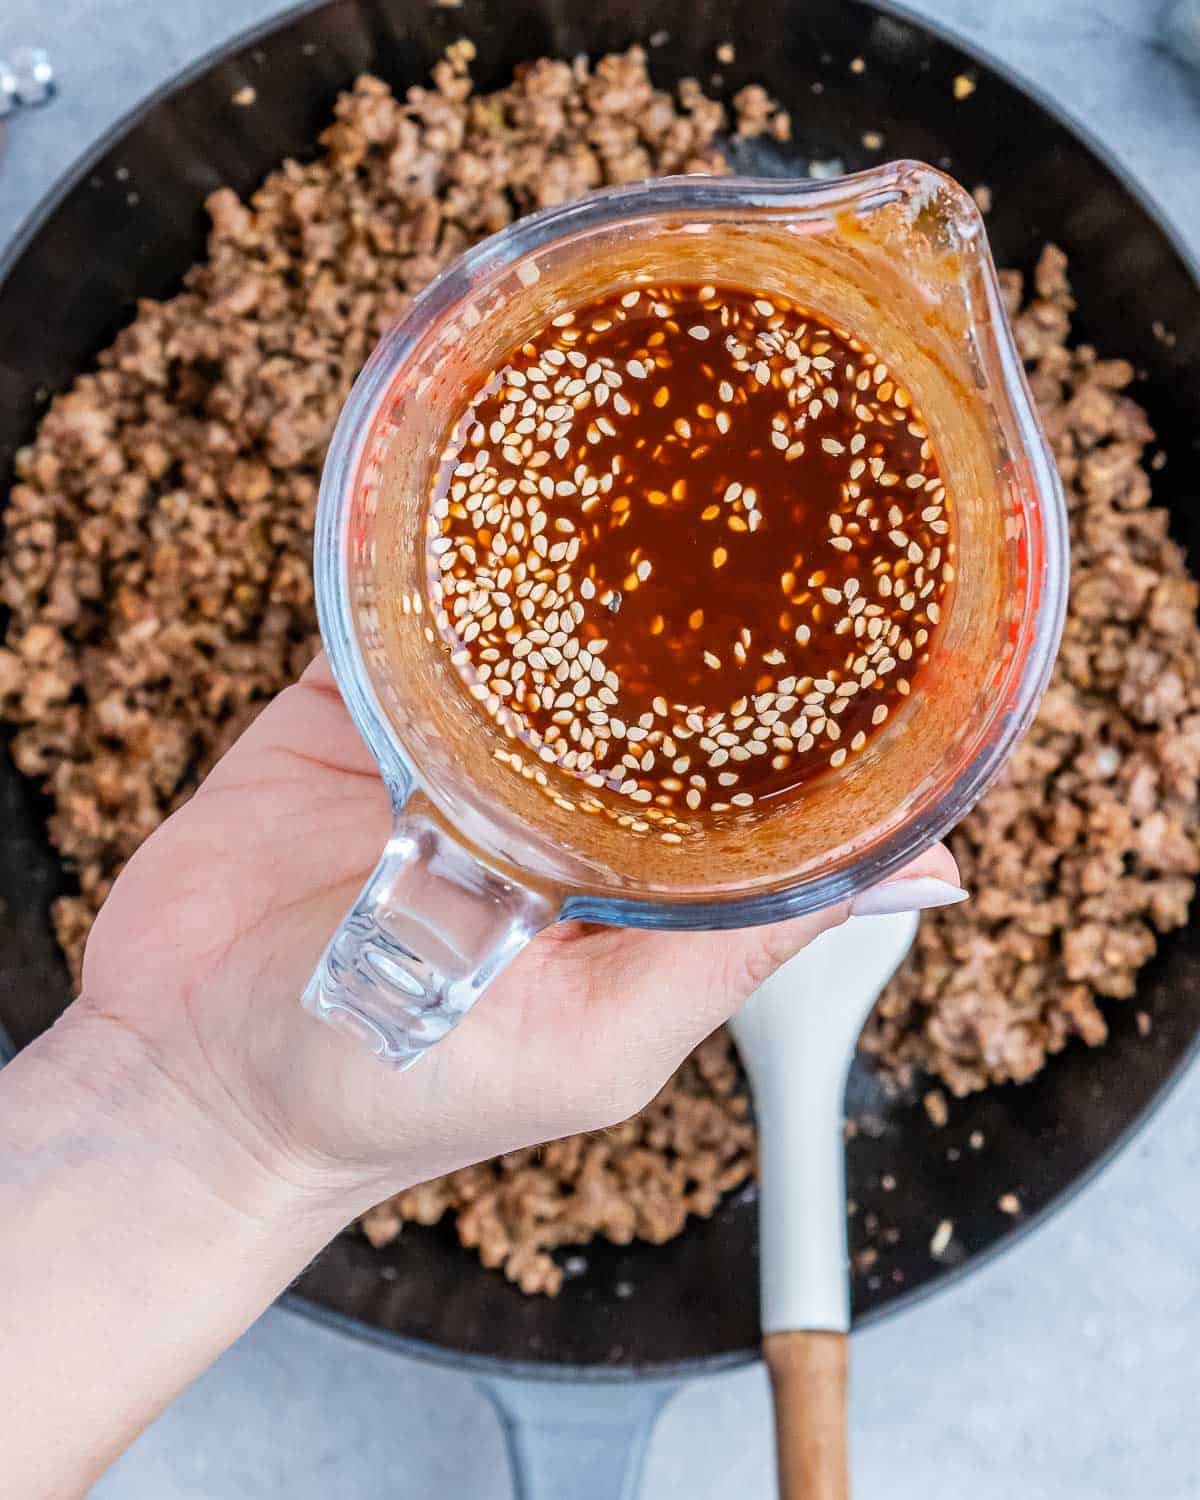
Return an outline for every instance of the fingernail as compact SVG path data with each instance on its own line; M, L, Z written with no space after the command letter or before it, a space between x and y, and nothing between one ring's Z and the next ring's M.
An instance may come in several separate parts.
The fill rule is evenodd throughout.
M861 893L851 902L850 913L855 916L875 916L930 909L955 904L968 899L969 893L964 889L934 877L916 877L893 880L871 888Z

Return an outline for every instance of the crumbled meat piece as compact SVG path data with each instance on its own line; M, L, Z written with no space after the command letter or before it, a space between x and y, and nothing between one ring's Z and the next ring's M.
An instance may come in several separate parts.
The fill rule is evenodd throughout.
M789 114L781 110L761 86L752 84L743 88L734 96L733 103L736 121L736 133L743 138L754 138L767 134L779 141L787 142L791 137L791 123Z
M1098 1046L1108 1034L1100 1001L1133 996L1138 971L1155 952L1156 936L1185 924L1200 868L1200 631L1195 620L1199 591L1167 530L1165 512L1152 508L1144 448L1154 437L1144 414L1124 392L1134 373L1126 360L1100 360L1090 348L1066 349L1072 303L1064 255L1048 246L1035 272L1036 297L1020 311L1020 279L1004 276L1005 295L1067 494L1073 555L1068 619L1058 665L1035 724L999 782L950 837L973 901L925 916L910 960L885 992L864 1038L865 1049L900 1078L935 1074L956 1094L1031 1077L1074 1036Z
M923 1104L927 1115L931 1123L937 1128L945 1126L949 1117L948 1107L944 1093L939 1089L934 1089L926 1092L923 1098Z
M375 1206L360 1218L359 1225L369 1242L377 1249L384 1248L398 1238L402 1229L403 1222L398 1212L388 1203Z

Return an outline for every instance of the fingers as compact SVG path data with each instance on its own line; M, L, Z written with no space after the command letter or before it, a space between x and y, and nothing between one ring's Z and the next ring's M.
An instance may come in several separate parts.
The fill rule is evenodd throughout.
M266 771L278 773L282 757L290 757L299 770L379 778L378 766L361 737L337 689L325 653L321 651L297 682L270 702L212 772L205 784L209 791L241 783Z
M322 649L302 674L300 680L306 687L314 687L322 691L336 692L337 688L326 652Z
M931 847L882 884L848 902L779 923L731 931L680 933L646 932L626 935L622 954L625 987L655 1013L652 1033L663 1052L682 1056L731 1015L774 972L826 930L843 922L850 914L921 909L964 899L953 855L941 844Z
M936 844L923 853L886 881L859 894L851 903L850 914L861 917L930 909L966 900L969 893L961 887L957 864L949 850L942 844Z
M771 974L825 930L839 924L851 915L859 917L926 909L963 900L967 894L959 884L958 866L949 850L940 843L923 852L885 882L860 893L849 902L793 921L745 931L738 935L744 947L739 959L748 985L735 1000L735 1007Z

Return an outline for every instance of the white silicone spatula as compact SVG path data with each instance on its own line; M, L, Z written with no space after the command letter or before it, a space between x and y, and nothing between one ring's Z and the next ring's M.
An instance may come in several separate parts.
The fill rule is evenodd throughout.
M874 1002L911 947L918 917L909 913L854 918L824 934L782 968L749 999L731 1026L751 1083L760 1138L760 1242L761 1320L775 1406L780 1500L846 1500L849 1494L846 1425L849 1296L844 1173L843 1095L857 1039Z

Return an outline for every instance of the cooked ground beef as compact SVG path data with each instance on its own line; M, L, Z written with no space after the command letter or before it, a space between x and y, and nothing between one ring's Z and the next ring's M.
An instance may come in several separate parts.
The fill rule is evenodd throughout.
M1138 971L1155 952L1157 935L1185 924L1200 865L1200 632L1196 620L1198 585L1188 576L1182 551L1167 535L1168 512L1152 506L1146 449L1154 437L1143 410L1124 391L1134 376L1129 363L1067 345L1072 304L1064 255L1049 246L1037 266L1033 295L1023 307L1021 278L1007 274L1005 292L1033 389L1067 494L1072 552L1069 612L1062 649L1036 723L999 782L949 839L973 898L967 906L930 914L923 920L913 956L882 998L862 1045L894 1072L934 1072L958 1095L998 1082L1027 1080L1073 1036L1095 1046L1107 1037L1101 1000L1132 997Z
M169 302L146 302L92 372L55 400L19 461L8 505L0 593L12 614L0 660L0 713L18 725L13 755L53 798L49 835L80 883L55 909L57 932L76 975L90 922L123 863L318 648L310 572L313 512L323 451L352 380L378 336L420 289L466 246L521 214L601 186L674 171L722 171L721 132L788 138L789 118L757 87L736 96L732 120L690 80L672 94L653 89L639 48L596 63L533 62L495 95L475 96L467 72L473 49L464 41L403 101L369 76L340 100L315 162L284 164L245 205L229 190L211 195L209 254ZM926 919L914 958L886 995L864 1043L892 1071L937 1073L956 1093L1031 1073L1071 1035L1104 1039L1097 997L1128 995L1160 932L1184 921L1197 870L1196 802L1200 755L1195 596L1141 463L1151 435L1141 410L1122 393L1129 367L1068 347L1070 302L1062 256L1048 249L1017 329L1069 493L1075 551L1071 617L1057 675L1037 725L1004 780L953 836L973 902ZM557 1291L562 1274L550 1251L593 1238L666 1240L753 1172L754 1140L730 1042L722 1032L704 1045L641 1116L609 1131L515 1154L406 1192L366 1216L361 1227L376 1245L394 1238L405 1219L429 1223L452 1211L462 1239L528 1291Z

